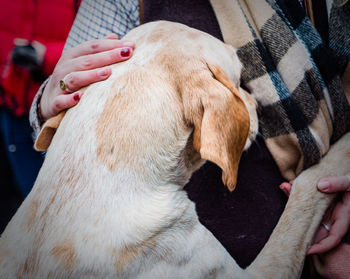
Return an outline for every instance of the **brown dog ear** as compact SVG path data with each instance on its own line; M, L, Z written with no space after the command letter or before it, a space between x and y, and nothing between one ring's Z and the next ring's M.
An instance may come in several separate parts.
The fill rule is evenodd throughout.
M248 136L250 123L248 111L238 91L225 73L217 66L208 65L209 70L195 73L188 78L182 89L184 93L183 97L185 116L186 120L194 126L194 132L193 136L194 148L201 154L202 158L209 160L217 164L223 170L222 177L223 183L227 186L230 191L234 190L237 180L238 165Z
M55 116L47 120L44 124L34 144L34 148L38 151L46 151L48 148L54 135L64 116L66 112L67 111L62 111L62 112Z

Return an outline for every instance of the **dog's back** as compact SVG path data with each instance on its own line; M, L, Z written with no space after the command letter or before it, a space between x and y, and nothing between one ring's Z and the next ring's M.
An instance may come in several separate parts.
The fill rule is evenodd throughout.
M188 240L194 244L208 237L212 244L213 236L199 224L193 205L181 189L189 179L192 172L202 164L199 153L202 144L208 140L192 134L193 128L201 125L206 100L202 98L200 90L207 90L214 75L208 69L208 64L219 65L235 82L239 82L240 65L232 49L205 34L187 27L163 22L136 29L127 35L127 39L135 41L136 47L133 57L129 61L113 66L113 74L108 80L88 86L79 104L66 113L52 141L33 189L5 230L0 243L0 278L88 278L108 278L112 277L145 278L141 270L160 262L164 265L147 278L156 278L161 270L172 270L173 261L188 261L180 255L190 256L194 249L178 245L184 242L181 231L187 231ZM243 132L233 144L238 146L238 158L245 144L249 126L249 118L246 109L241 108L242 122L233 133L241 126ZM232 93L226 89L223 99L219 104L217 116L226 115L231 116L225 103L232 98ZM206 263L205 269L226 257L231 260L224 248L219 245L217 259ZM240 106L244 107L241 97L236 96ZM222 162L223 168L232 169L228 164ZM235 181L231 176L226 174L226 180ZM216 245L210 250L215 255ZM185 267L183 276L188 272Z
M212 234L199 223L193 204L181 190L193 171L202 165L201 157L214 162L223 169L223 181L232 190L235 186L238 164L241 153L253 139L257 131L255 104L239 87L240 64L233 50L212 37L179 24L157 22L141 26L127 35L127 39L137 42L133 58L122 64L115 65L110 79L88 87L78 105L68 111L60 124L48 150L45 161L33 189L5 230L0 240L0 278L200 278L297 278L300 273L308 245L332 197L318 192L315 184L321 175L340 175L350 172L349 133L337 141L320 163L303 172L295 181L286 209L268 242L255 261L243 272ZM46 122L36 143L39 148L48 146L61 118Z

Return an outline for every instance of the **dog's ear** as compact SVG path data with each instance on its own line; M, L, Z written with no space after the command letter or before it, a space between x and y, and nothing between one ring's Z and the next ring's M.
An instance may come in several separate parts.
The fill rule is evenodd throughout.
M224 72L217 66L207 64L209 70L201 71L192 75L186 79L186 83L182 86L183 94L184 109L186 121L194 126L193 139L195 149L200 153L202 158L209 160L217 164L223 170L222 177L223 183L227 186L230 191L234 190L237 180L238 165L248 136L250 123L248 111L237 89Z
M62 111L62 112L55 116L47 120L44 124L34 144L34 148L38 151L46 151L48 148L54 135L64 116L66 112L67 111Z

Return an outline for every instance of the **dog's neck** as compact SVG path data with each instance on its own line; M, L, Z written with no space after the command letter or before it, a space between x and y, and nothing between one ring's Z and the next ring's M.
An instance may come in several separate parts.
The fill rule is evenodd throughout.
M191 153L191 149L186 149L186 145L193 145L186 139L191 133L191 129L184 129L185 134L174 136L171 142L162 143L156 139L154 134L145 133L147 123L135 122L135 126L115 129L115 133L101 136L99 145L98 133L103 131L96 128L96 133L91 133L91 127L98 127L98 123L103 117L104 108L97 107L88 113L91 103L95 103L95 98L104 98L95 94L86 94L79 104L80 108L76 110L72 109L67 113L55 135L53 149L49 150L44 164L38 178L40 184L36 184L32 194L34 199L40 196L44 200L50 201L50 208L60 208L58 215L62 214L62 218L47 218L46 222L63 219L64 212L69 212L70 217L76 220L84 220L84 224L93 224L102 218L105 225L105 231L117 232L119 227L124 229L118 233L118 242L138 242L137 238L141 236L145 238L150 237L153 232L161 230L174 220L187 215L187 210L194 211L192 203L187 199L185 191L180 191L192 173L191 166L200 161L199 155ZM137 140L130 137L126 131L137 128L142 136ZM104 125L114 124L122 124L118 119L112 119L103 125L106 130L112 131ZM190 161L185 158L192 158L194 154L198 160ZM103 157L114 153L113 158ZM135 115L124 121L130 121ZM122 148L126 145L133 148ZM160 138L162 133L158 131ZM58 224L52 224L53 228Z
M80 183L84 188L100 186L100 192L107 185L119 193L121 188L147 189L158 191L157 187L169 185L172 192L175 186L179 190L185 185L194 170L200 167L202 162L198 153L194 151L191 139L192 127L187 126L182 117L181 105L173 105L180 101L175 99L177 95L171 92L172 88L152 86L148 89L139 85L134 81L141 80L146 81L148 73L133 71L130 75L124 74L119 78L110 78L115 82L98 84L89 88L76 108L69 109L56 134L54 140L55 149L49 151L45 163L48 167L47 173L52 174L51 181L56 181L59 186L72 188L74 183ZM152 74L150 82L157 83L162 81ZM127 82L129 91L122 90ZM142 95L137 91L143 88ZM57 176L57 180L52 178Z

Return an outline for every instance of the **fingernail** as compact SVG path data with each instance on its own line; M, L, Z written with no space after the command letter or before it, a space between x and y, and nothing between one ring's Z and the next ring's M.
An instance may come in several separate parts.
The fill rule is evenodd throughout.
M73 97L73 98L75 101L79 101L80 99L80 94L79 93L75 93Z
M107 68L103 68L103 69L98 70L98 72L97 72L99 76L100 76L104 77L108 75L108 69Z
M325 191L329 190L330 184L328 181L322 181L318 183L318 187L321 191Z
M130 54L130 49L129 48L125 48L121 50L121 56L124 57L128 57Z

